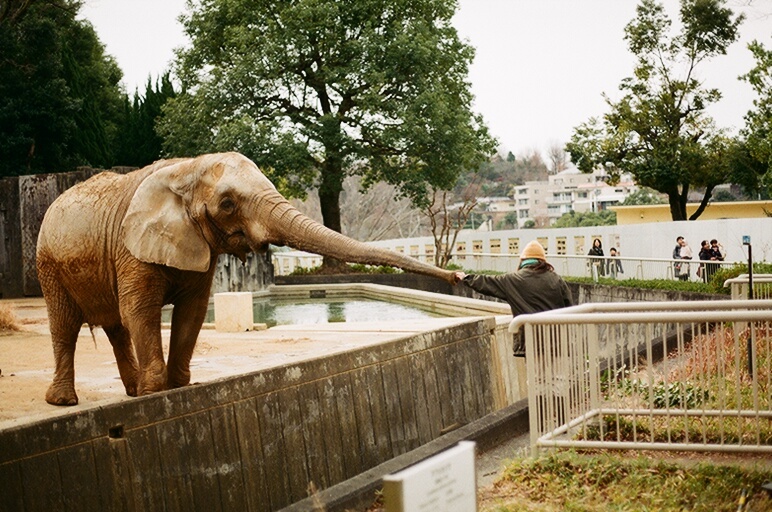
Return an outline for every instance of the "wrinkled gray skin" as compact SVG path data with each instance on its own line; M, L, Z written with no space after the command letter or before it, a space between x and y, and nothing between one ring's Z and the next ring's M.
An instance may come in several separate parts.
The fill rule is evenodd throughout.
M66 191L49 208L42 223L37 250L38 275L47 304L55 359L55 376L46 394L47 403L72 406L79 401L74 386L74 353L79 330L84 322L103 327L112 345L126 394L134 396L187 385L190 380L189 362L206 313L217 256L225 252L244 259L249 252L264 252L269 244L286 245L345 261L392 266L456 283L455 274L391 251L375 248L345 237L307 218L290 205L250 160L237 153L203 155L197 158L160 161L127 175L104 172ZM164 362L160 329L161 309L165 304L174 304L168 362Z

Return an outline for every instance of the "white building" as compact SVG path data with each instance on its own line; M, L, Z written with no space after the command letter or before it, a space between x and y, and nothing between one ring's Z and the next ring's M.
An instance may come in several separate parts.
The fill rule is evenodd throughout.
M534 221L536 227L546 227L554 224L562 215L571 211L581 212L605 210L608 206L623 202L626 196L637 188L628 175L624 176L618 184L611 186L606 181L607 175L602 170L591 173L583 173L574 167L553 175L549 176L547 181L531 181L519 186L514 187L513 196L515 201L520 225L529 220Z

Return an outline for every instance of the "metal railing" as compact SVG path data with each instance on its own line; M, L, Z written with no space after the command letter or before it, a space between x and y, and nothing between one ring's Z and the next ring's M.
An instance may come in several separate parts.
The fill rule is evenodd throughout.
M607 257L580 255L568 255L548 254L547 259L555 268L556 272L563 276L592 278L597 281L598 277L606 277L620 280L627 279L679 279L691 281L702 281L706 279L703 270L698 273L700 267L705 268L700 260L679 260L659 258ZM456 254L453 258L453 263L473 271L494 270L492 271L510 272L515 270L519 260L518 256L507 254L479 254ZM724 262L710 262L709 273L715 272L718 268L735 266L738 262L722 261Z
M731 298L735 300L740 300L749 298L750 279L748 274L742 274L735 278L726 280L723 286L731 288ZM753 274L753 298L765 300L772 299L772 274Z
M597 281L601 276L620 280L627 279L680 279L692 281L704 280L705 276L703 271L698 275L697 269L701 267L707 268L710 274L719 268L732 266L741 262L708 262L706 267L698 259L689 261L657 258L612 257L601 257L582 255L566 255L550 254L546 257L559 274L564 276L593 278ZM478 253L455 253L451 262L470 271L486 271L511 272L517 270L519 256L510 254ZM285 275L300 267L308 268L321 264L321 257L313 254L297 251L273 253L273 258L276 275ZM421 253L410 256L427 263L434 263L434 258L432 254Z
M747 301L700 301L677 303L616 303L590 304L530 315L521 315L512 320L509 330L525 336L531 445L535 454L540 449L554 447L712 451L750 451L772 453L772 300Z

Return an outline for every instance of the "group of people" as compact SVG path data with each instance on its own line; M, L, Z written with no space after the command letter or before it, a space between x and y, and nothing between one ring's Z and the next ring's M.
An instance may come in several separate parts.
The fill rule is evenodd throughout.
M593 274L596 276L605 276L607 273L611 278L616 278L617 274L624 272L621 260L617 259L620 253L614 246L609 251L609 259L604 259L604 253L601 240L597 238L593 240L593 244L588 253L588 256L592 256L590 263L593 267Z
M701 241L698 257L701 262L697 268L697 277L707 283L720 266L717 262L724 261L725 257L725 251L716 238L709 241L705 240ZM693 251L683 236L676 237L676 245L671 256L675 260L686 260L686 262L676 261L673 266L674 272L674 277L685 282L690 279L691 271L688 261L693 259Z
M467 274L463 272L455 272L458 281L483 294L500 298L508 303L514 317L520 314L533 313L572 306L572 295L567 285L547 261L544 249L538 241L532 241L526 245L520 255L518 270L514 272L495 276ZM707 282L719 267L719 262L725 260L725 251L716 239L702 241L698 257L701 262L698 267L697 276ZM611 247L609 257L605 259L601 239L594 239L593 245L588 254L600 275L613 275L623 272L618 250ZM679 236L676 240L677 244L673 251L675 277L682 280L688 280L690 275L689 260L693 260L693 252L683 236ZM516 335L514 341L514 352L516 356L525 356L525 348L521 338Z

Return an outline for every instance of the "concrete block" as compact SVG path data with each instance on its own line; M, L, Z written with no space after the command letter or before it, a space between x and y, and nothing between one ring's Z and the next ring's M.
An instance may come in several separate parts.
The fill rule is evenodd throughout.
M214 304L215 326L216 331L221 332L241 332L248 331L253 329L253 301L251 292L224 292L214 294Z

